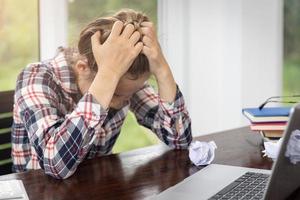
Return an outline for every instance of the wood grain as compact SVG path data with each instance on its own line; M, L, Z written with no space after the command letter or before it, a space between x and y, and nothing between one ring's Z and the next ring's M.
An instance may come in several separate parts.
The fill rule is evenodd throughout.
M189 159L187 150L171 150L163 144L149 147L123 153L106 156L84 161L78 168L74 175L65 180L57 180L44 174L42 170L34 170L22 173L0 176L0 180L17 179L22 179L30 199L56 199L54 200L64 199L143 199L157 194L181 181L201 169L201 167L197 167L192 164ZM241 128L237 129L195 138L195 140L207 141L214 140L218 146L216 153L215 163L266 169L270 169L272 164L271 160L262 157L261 152L261 136L257 134L250 132L249 128Z

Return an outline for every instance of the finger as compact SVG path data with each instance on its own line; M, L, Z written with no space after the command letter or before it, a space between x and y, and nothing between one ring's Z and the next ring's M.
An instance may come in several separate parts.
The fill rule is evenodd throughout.
M136 56L142 51L143 47L144 46L142 42L138 42L135 46L134 48L135 56Z
M147 36L143 36L142 41L143 42L145 46L150 47L152 46L152 42L151 38Z
M141 30L142 35L145 35L151 38L154 38L154 35L152 31L149 27L143 27L139 30Z
M149 27L141 27L140 29L142 34L147 35L149 35L151 33L151 29L150 31Z
M142 51L143 54L147 56L147 55L151 55L150 54L151 49L149 47L145 46L143 46Z
M141 38L141 34L137 31L135 31L131 36L129 40L131 41L134 46L140 39Z
M101 35L100 31L97 31L97 32L93 34L91 38L92 50L94 50L96 46L97 46L101 45L100 40Z
M135 27L134 29L134 25L130 24L126 25L121 35L125 37L126 38L130 38L130 37L134 31Z
M153 23L151 22L142 22L141 25L142 29L145 30L146 34L150 35L148 34L154 35L155 31L155 27Z
M124 25L123 22L119 21L116 21L113 26L112 29L111 33L109 37L116 37L120 35L122 31Z
M149 27L154 28L154 24L151 22L142 22L141 25L143 27Z

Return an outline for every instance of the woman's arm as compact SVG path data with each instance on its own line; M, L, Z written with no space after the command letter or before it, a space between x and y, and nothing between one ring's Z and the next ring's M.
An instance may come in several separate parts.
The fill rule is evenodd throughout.
M142 52L147 56L149 63L151 72L155 77L157 81L159 90L159 95L157 95L151 87L147 86L136 94L131 101L131 109L136 115L139 123L153 130L163 142L172 147L177 148L187 148L192 139L191 128L191 121L184 103L184 100L182 94L176 84L169 66L165 59L156 36L153 23L149 22L143 22L141 30L142 30L143 36L142 40L144 45Z
M133 111L139 123L140 124L152 130L159 138L159 139L172 148L181 149L187 148L192 140L191 125L191 120L189 116L188 112L185 106L184 99L178 87L176 87L176 91L175 100L172 102L167 102L161 99L159 95L157 95L152 87L146 84L145 87L136 93L131 99L130 105L131 111Z
M25 127L30 143L37 153L37 157L41 168L44 169L45 173L59 179L67 178L73 174L79 164L84 158L88 151L93 141L95 131L101 127L107 115L107 111L102 107L98 103L90 93L85 94L78 103L73 112L65 116L59 111L61 100L61 89L58 84L53 79L53 73L46 65L34 65L26 68L20 75L17 82L17 87L15 93L15 106L19 107L18 111L20 112L21 120Z
M151 73L154 75L157 81L159 90L159 97L168 102L173 102L175 97L176 91L176 84L173 75L169 66L163 54L161 49L156 35L154 26L152 22L144 22L143 21L141 30L143 35L142 39L144 46L142 51L147 57L149 62L150 68Z

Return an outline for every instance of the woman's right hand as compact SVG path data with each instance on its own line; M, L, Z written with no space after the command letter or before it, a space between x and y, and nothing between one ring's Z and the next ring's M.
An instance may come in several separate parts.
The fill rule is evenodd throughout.
M114 23L111 33L105 42L102 45L100 41L101 33L98 31L91 37L92 49L96 62L98 66L98 72L95 77L89 89L89 91L96 99L103 108L107 109L109 106L118 83L120 79L128 70L132 64L134 60L138 55L141 51L143 47L143 42L138 42L140 39L140 32L134 31L134 27L131 23L124 28L124 24L120 20Z
M124 24L120 21L116 21L113 26L110 34L106 41L102 45L100 41L101 34L99 30L91 37L92 49L98 68L98 73L107 73L116 76L120 79L128 70L132 64L134 60L138 55L141 51L143 47L143 42L138 42L140 39L140 34L138 31L134 31L134 26L131 24L126 25L124 29Z

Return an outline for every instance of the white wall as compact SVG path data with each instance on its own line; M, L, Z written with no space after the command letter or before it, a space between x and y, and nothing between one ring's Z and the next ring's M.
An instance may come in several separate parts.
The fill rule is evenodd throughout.
M282 0L180 0L159 0L159 37L168 60L173 69L175 77L185 96L192 119L193 135L200 135L237 127L247 124L241 113L242 107L256 106L269 96L281 94L282 42Z

